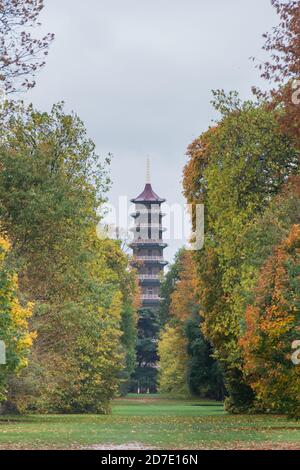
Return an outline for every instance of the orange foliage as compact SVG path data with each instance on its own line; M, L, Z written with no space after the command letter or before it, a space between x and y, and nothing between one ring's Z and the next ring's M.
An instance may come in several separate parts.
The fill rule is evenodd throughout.
M204 171L209 162L209 145L211 137L215 132L217 127L212 127L206 132L192 142L189 146L186 153L189 159L183 170L183 179L184 195L189 203L202 203L204 199L205 188L204 175Z
M197 313L199 309L197 292L198 290L198 283L196 267L191 251L185 251L182 256L180 278L172 295L171 296L171 314L179 320L184 321L188 319L193 313Z
M274 253L268 260L261 271L256 290L254 303L248 306L245 317L246 331L240 342L244 352L245 363L244 371L252 387L257 394L258 400L270 409L289 413L296 416L300 416L300 369L291 362L292 342L300 338L300 225L293 225L289 235L277 248Z
M271 60L259 66L263 78L276 84L276 87L271 90L270 95L272 103L272 107L284 107L284 114L280 113L279 117L283 132L294 138L300 149L300 105L298 101L300 96L300 86L297 82L295 86L294 80L300 80L300 0L271 0L280 18L280 23L272 32L264 35L266 41L263 49L271 54ZM266 94L259 92L255 87L254 90L259 95L266 96Z

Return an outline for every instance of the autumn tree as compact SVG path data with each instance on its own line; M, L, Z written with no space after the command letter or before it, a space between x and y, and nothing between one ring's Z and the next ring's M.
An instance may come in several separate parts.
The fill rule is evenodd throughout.
M189 361L187 347L188 349L188 340L185 334L184 327L185 322L190 315L197 314L198 306L195 294L195 288L194 283L197 282L194 272L194 266L189 264L190 259L189 253L184 250L181 250L176 256L175 262L167 275L167 283L164 287L169 287L169 303L168 322L161 333L158 349L160 361L159 362L159 390L163 392L169 392L183 394L189 393L188 382L188 371Z
M166 325L170 318L170 308L172 299L172 295L176 287L176 284L179 279L179 277L182 266L181 267L182 255L184 249L180 249L175 255L174 263L170 264L168 271L165 274L162 280L161 285L161 300L158 314L161 327Z
M184 394L188 394L187 376L188 366L187 339L181 325L167 325L161 334L159 343L158 352L160 358L159 367L159 391L163 393Z
M186 250L181 252L179 277L175 285L175 289L171 295L171 299L170 312L172 317L182 322L186 321L191 316L199 313L199 304L197 295L198 281L196 270L196 266L193 260L191 251Z
M253 219L267 208L274 197L282 190L288 177L298 173L298 155L290 139L282 133L275 114L270 112L263 107L250 102L242 103L235 92L227 96L221 91L215 92L214 105L221 114L221 118L214 128L200 136L193 145L189 147L189 158L184 175L184 189L188 202L193 203L201 202L205 204L206 214L206 235L204 249L194 254L198 268L201 314L204 320L202 327L207 339L212 343L216 356L223 365L226 372L226 384L230 397L227 401L228 409L239 412L249 407L253 398L253 392L243 378L241 352L238 342L241 332L245 298L238 293L239 287L244 280L241 272L244 261L245 233L253 223ZM253 251L250 257L255 258Z
M247 378L255 392L258 405L264 411L268 410L287 413L292 416L300 417L300 369L291 360L293 341L299 340L300 330L300 225L293 225L288 236L275 250L261 269L252 304L248 306L245 319L246 323L246 332L239 342L243 346L245 361L244 370Z
M300 224L300 176L294 176L289 178L278 195L272 199L268 207L261 213L256 214L253 218L251 224L245 229L243 246L241 248L241 253L242 261L240 271L241 281L237 284L233 290L233 297L236 307L240 312L240 316L243 316L248 304L252 302L255 288L260 271L268 258L273 254L275 247L281 243L288 235L291 229L292 225Z
M34 332L30 332L28 321L32 314L32 304L22 305L19 299L18 277L9 265L8 261L9 253L11 248L9 243L2 235L0 238L0 307L1 311L0 320L0 340L4 342L5 346L6 363L0 365L0 404L7 398L7 384L10 376L17 373L22 369L28 365L28 357L32 343L36 336Z
M5 92L9 93L34 87L35 83L34 79L36 72L44 66L49 46L54 38L53 34L48 34L42 38L38 38L32 35L31 31L39 25L39 16L44 7L44 0L0 0L0 83Z
M199 396L219 399L223 398L224 392L222 373L219 366L212 356L213 352L210 343L205 339L201 330L201 323L199 297L199 281L195 263L191 252L183 249L178 252L174 264L170 269L169 273L173 273L173 283L168 279L168 285L172 285L172 291L170 295L169 315L168 322L162 332L159 344L160 366L160 389L166 391L191 393ZM177 366L181 378L180 381L171 383L176 375L175 370ZM172 342L172 334L176 339L176 348Z
M270 92L264 93L254 87L254 92L268 100L270 108L284 110L284 112L280 112L278 116L283 131L294 139L299 149L300 147L300 43L300 0L270 0L280 18L279 25L273 28L272 32L264 34L265 44L263 48L271 57L264 63L258 66L261 71L262 77L268 81L272 87Z
M65 113L61 104L53 107L50 113L38 112L31 107L17 106L12 115L2 121L2 131L6 137L1 141L0 156L1 169L0 178L0 215L3 229L12 239L12 261L19 270L20 288L25 298L36 303L31 324L38 333L32 352L29 366L17 380L12 380L10 384L10 400L26 409L43 411L76 412L83 411L108 412L110 399L119 388L121 375L126 365L127 345L124 339L126 332L122 330L135 313L133 303L135 279L128 269L128 258L122 251L117 241L97 239L96 227L99 222L97 210L104 198L109 185L107 166L95 153L93 142L87 137L85 128L78 116Z
M140 289L138 283L138 279L134 271L128 269L128 258L123 253L118 250L114 251L116 259L110 258L110 264L113 270L117 270L122 296L121 327L122 333L121 342L125 357L125 361L121 376L120 390L121 394L126 394L129 390L131 386L131 381L137 365L137 353L136 349L137 345L137 335L138 311L140 307Z

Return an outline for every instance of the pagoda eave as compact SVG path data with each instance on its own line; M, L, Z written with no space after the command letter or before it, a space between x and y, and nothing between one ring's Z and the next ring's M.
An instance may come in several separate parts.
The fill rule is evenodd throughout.
M168 261L164 260L146 260L139 258L134 258L136 259L132 259L131 262L132 265L140 265L140 264L145 265L152 264L150 265L156 264L160 265L165 266L169 264Z

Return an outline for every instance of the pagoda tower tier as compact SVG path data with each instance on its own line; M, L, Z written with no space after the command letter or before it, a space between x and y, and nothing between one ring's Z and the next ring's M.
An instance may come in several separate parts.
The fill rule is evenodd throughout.
M141 289L141 296L142 306L157 307L160 302L160 287L165 265L169 264L164 260L163 251L167 245L163 240L163 235L164 229L162 222L164 214L161 210L161 206L166 200L159 197L153 190L150 182L149 171L149 167L147 170L147 181L143 192L137 197L130 201L135 204L135 212L131 214L134 219L133 235L133 239L129 246L133 249L132 265L138 270L138 276Z

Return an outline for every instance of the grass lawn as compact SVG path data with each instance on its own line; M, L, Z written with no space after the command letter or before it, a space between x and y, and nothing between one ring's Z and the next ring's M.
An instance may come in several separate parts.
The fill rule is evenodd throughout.
M300 449L300 422L289 420L284 417L260 415L252 416L234 416L224 413L222 404L200 400L186 400L148 395L138 397L132 396L114 401L112 415L107 416L97 415L39 415L8 417L0 416L0 449L13 449L32 448L36 449L67 448L78 448L110 444L119 445L138 442L150 448L173 449L238 449L246 448L255 449Z

